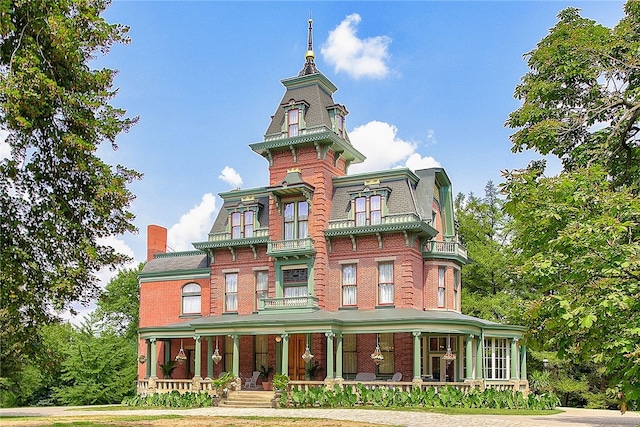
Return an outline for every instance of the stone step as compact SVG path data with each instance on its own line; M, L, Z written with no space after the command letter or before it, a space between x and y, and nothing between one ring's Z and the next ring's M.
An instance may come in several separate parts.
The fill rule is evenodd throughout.
M272 407L272 400L274 397L274 393L270 391L265 392L263 391L246 391L242 390L231 394L228 399L221 403L225 406L236 407L258 407L265 408Z

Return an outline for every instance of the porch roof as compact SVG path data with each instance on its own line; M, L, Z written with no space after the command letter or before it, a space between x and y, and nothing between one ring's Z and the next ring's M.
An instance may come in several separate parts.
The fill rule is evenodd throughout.
M228 314L202 317L164 326L139 328L141 338L165 338L185 336L209 336L233 334L246 335L340 332L345 334L364 333L420 332L425 333L467 334L479 336L483 334L487 336L521 338L526 328L522 326L500 324L452 311L438 310L422 310L411 308L381 308L373 310L346 309L335 311L319 310L298 313L273 311L255 313L247 315Z

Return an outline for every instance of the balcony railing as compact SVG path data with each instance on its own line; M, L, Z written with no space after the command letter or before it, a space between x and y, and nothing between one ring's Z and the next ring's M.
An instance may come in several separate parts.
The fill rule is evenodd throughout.
M318 308L318 298L311 296L305 296L303 297L285 297L265 298L259 300L259 310L275 310L297 308Z
M286 240L274 241L268 242L267 254L270 255L286 254L305 253L310 253L313 249L313 240L310 238L306 238L302 239Z
M259 228L261 229L256 229L251 237L244 237L240 238L232 239L231 233L227 232L217 233L210 234L208 239L210 242L214 242L230 240L238 240L255 238L264 237L268 237L269 233L268 228Z
M429 254L438 255L440 254L445 255L450 255L459 256L463 258L467 258L467 251L465 246L458 242L452 241L432 241L425 242L424 252Z
M424 222L430 225L430 220L423 220L417 215L413 213L405 213L403 214L387 215L381 218L381 223L372 225L368 223L363 225L359 225L358 227L397 224L405 223ZM343 220L334 220L329 222L328 229L347 229L356 227L356 223L355 220L349 219Z

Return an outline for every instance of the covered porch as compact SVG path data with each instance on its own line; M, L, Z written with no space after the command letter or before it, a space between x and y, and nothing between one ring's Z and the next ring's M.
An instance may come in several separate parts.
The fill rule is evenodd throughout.
M270 314L235 315L207 317L158 328L145 328L140 330L141 345L140 360L144 360L139 369L138 394L178 391L210 391L211 381L224 372L231 372L241 387L262 388L262 382L271 379L269 374L284 373L290 378L290 386L308 387L338 384L348 386L363 383L372 388L392 386L404 389L449 386L465 389L472 387L506 389L528 391L526 371L526 349L521 341L524 327L503 325L449 311L406 309L344 310L333 312L318 310L302 313L281 312ZM177 359L178 363L171 378L162 378L160 365ZM254 372L264 370L268 377L253 384L245 384Z

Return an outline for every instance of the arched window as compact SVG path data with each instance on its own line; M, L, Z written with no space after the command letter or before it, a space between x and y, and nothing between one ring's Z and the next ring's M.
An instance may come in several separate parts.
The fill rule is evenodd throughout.
M201 313L201 288L199 284L193 283L188 283L182 287L182 291L181 295L182 299L182 314L197 314Z

